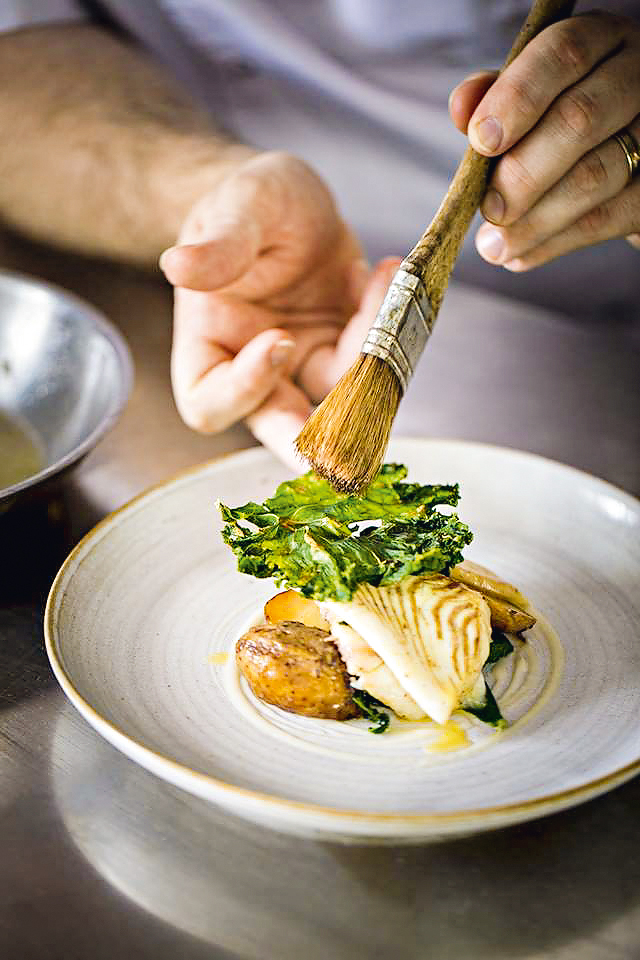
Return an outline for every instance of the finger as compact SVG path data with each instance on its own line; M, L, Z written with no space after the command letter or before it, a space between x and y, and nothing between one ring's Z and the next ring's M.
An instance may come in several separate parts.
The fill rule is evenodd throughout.
M476 235L476 247L483 257L490 262L500 264L524 254L564 230L593 208L618 195L628 184L628 164L624 153L616 140L610 138L606 143L585 155L568 173L537 202L529 212L508 227L501 228L490 224L483 225ZM629 128L635 136L640 136L640 122Z
M483 71L471 75L461 82L450 94L448 106L451 118L456 126L462 133L466 134L469 122L476 108L498 75L498 71Z
M640 233L635 233L627 236L626 239L629 244L636 249L640 250Z
M300 336L299 349L296 354L297 362L301 360L312 345L306 337L307 331L313 335L316 330L320 331L319 342L335 341L344 324L343 315L331 310L317 309L275 309L265 303L254 303L227 293L210 293L177 288L175 292L175 308L176 324L187 325L192 336L216 342L231 354L235 354L257 334L282 326L291 330L297 342Z
M502 266L513 272L522 272L543 264L561 255L619 236L624 236L636 233L640 228L640 179L631 184L615 198L589 211L568 228L522 256L505 262Z
M358 309L346 325L338 341L332 376L337 380L346 370L356 358L361 349L368 332L381 306L390 284L402 261L400 257L387 257L378 262L370 276Z
M346 305L349 315L357 310L367 287L371 276L372 271L368 262L363 258L358 258L348 267L347 286L347 301Z
M291 378L301 382L301 375L312 357L325 349L332 355L334 351L342 329L342 325L338 323L323 323L319 317L319 322L314 326L300 325L293 321L286 326L295 340L295 348L286 367Z
M482 206L482 213L493 222L507 225L517 220L583 156L633 120L640 106L640 58L638 51L630 48L610 58L580 83L572 87L557 100L534 130L498 161L492 178L489 192Z
M209 238L203 242L171 247L161 255L159 263L169 282L177 286L199 291L211 291L226 287L245 273L256 260L260 249L260 232L255 221L244 219L240 213L235 218L217 221L211 228Z
M283 380L260 407L247 417L247 424L254 435L262 444L270 449L285 463L297 473L301 472L304 467L295 450L294 442L312 410L312 406L304 393L289 380Z
M195 430L204 433L219 432L257 408L274 389L286 371L296 344L286 331L275 329L264 332L254 338L233 357L217 344L191 336L188 326L176 323L171 363L172 384L177 407L184 421Z
M378 263L370 276L360 302L359 308L344 328L336 343L316 349L310 356L298 375L298 381L313 400L319 402L355 360L360 352L368 331L378 311L393 277L401 262L400 258L386 258Z
M474 112L469 124L468 133L471 144L478 152L491 156L503 153L511 147L535 126L554 100L564 91L583 78L605 57L619 45L629 27L624 19L596 12L570 18L548 27L530 42L516 59L507 67L488 91Z

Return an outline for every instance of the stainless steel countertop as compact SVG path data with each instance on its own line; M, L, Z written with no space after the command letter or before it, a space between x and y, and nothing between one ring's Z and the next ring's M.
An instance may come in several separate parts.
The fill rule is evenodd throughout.
M0 266L26 271L67 287L100 307L128 337L136 365L136 383L129 407L118 426L59 489L12 511L1 519L0 638L0 957L10 960L100 958L241 958L245 960L423 960L527 958L531 960L610 960L640 956L640 779L574 810L508 830L425 847L376 848L301 841L256 828L157 780L106 744L69 705L53 679L43 650L41 618L48 585L70 546L105 513L149 485L187 466L252 442L241 426L215 438L198 437L182 425L173 407L168 378L171 302L169 290L155 277L38 248L16 238L0 237ZM638 494L640 490L640 350L629 318L619 318L605 329L580 325L535 309L454 287L447 296L437 329L398 418L398 432L477 439L531 450L591 471Z

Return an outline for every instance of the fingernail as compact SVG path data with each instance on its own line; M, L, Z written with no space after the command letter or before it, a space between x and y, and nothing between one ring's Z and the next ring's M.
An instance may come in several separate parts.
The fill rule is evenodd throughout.
M504 245L504 240L500 231L496 229L481 227L476 236L476 247L478 251L484 258L494 262L498 261L503 251Z
M270 360L273 367L279 367L285 364L289 358L295 346L295 341L288 339L281 339L275 343L270 353Z
M526 268L522 259L518 258L514 258L502 264L503 268L511 272L523 272Z
M166 263L167 259L172 252L177 247L173 246L166 249L160 256L158 261L160 269L164 271L166 267Z
M488 189L481 207L481 212L486 219L495 223L499 223L503 219L505 207L504 201L502 196L496 189Z
M481 146L486 150L492 152L497 150L502 140L503 134L502 127L500 121L494 117L490 116L474 124L473 128L476 138Z

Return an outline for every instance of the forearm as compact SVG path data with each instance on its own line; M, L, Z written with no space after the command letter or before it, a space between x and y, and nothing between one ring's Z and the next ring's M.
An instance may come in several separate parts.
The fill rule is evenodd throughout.
M57 245L149 264L175 239L185 215L198 197L215 186L228 170L255 152L218 134L206 116L171 81L162 70L137 50L99 28L87 26L61 26L28 30L0 36L0 129L3 133L0 149L0 219L29 234Z

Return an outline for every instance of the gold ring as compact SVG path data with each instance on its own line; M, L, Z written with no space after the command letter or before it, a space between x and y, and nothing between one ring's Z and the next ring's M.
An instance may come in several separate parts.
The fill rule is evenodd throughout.
M616 140L624 152L628 167L629 173L629 182L633 178L640 166L640 146L635 137L628 128L624 128L612 137Z

